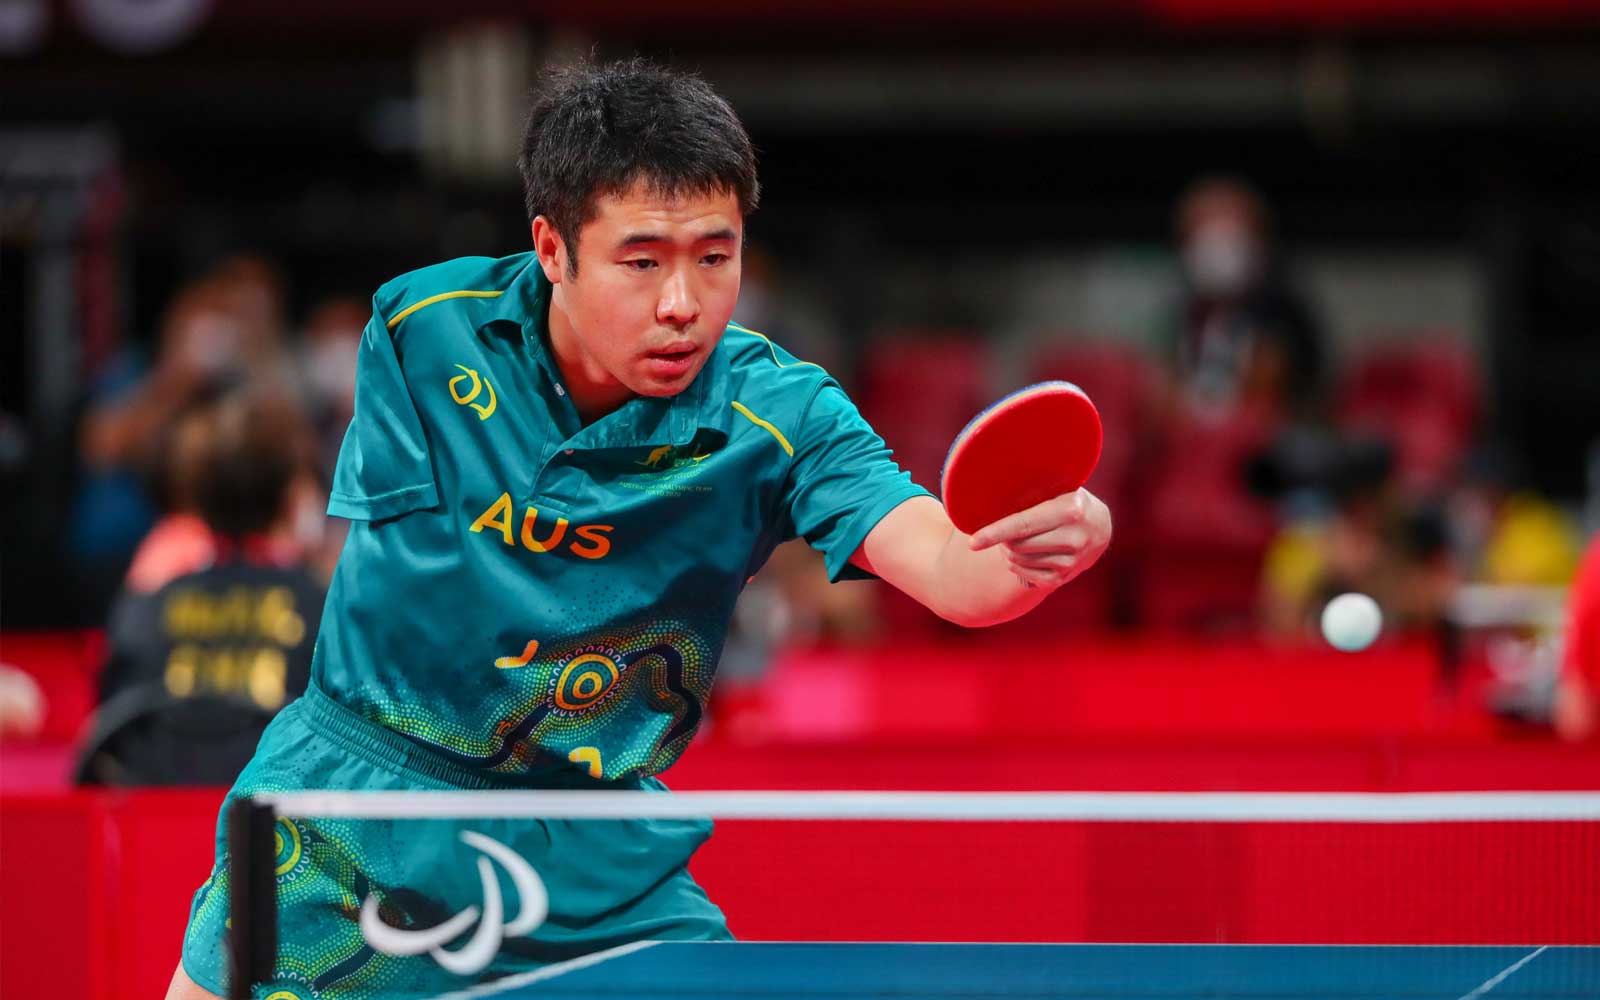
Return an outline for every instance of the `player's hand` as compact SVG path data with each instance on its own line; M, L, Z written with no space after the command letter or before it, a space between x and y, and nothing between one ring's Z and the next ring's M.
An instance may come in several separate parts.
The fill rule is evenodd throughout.
M1105 551L1112 537L1111 515L1106 505L1085 488L1059 496L985 526L972 536L971 547L975 551L1003 545L1010 570L1028 586L1053 589L1071 580L1094 564Z

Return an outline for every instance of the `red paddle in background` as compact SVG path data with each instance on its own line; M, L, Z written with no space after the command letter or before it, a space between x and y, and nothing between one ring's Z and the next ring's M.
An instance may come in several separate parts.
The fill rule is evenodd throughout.
M948 516L957 528L970 535L989 524L1083 486L1095 468L1102 448L1102 428L1097 410L1082 389L1062 380L1031 385L1003 398L976 416L953 440L941 474L941 491Z

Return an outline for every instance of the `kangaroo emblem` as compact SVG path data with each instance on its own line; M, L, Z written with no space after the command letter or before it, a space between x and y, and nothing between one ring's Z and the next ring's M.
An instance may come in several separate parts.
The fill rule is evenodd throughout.
M671 445L663 445L652 450L645 461L635 463L643 466L651 468L657 467L661 462L669 457L673 449Z

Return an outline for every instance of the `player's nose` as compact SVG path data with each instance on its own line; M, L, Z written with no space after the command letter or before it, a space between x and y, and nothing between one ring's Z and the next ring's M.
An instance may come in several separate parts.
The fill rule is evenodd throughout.
M698 298L689 275L680 270L674 270L666 276L660 291L657 308L657 320L664 325L679 327L690 325L698 316L699 308Z

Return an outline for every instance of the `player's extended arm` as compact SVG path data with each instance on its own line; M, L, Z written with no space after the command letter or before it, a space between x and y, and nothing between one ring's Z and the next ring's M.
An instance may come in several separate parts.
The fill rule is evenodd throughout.
M1112 535L1111 516L1105 504L1082 488L997 521L970 536L955 528L937 499L916 497L891 510L869 533L850 561L897 587L945 619L970 628L1007 622L1031 610L1055 589L1092 566L1108 546Z

